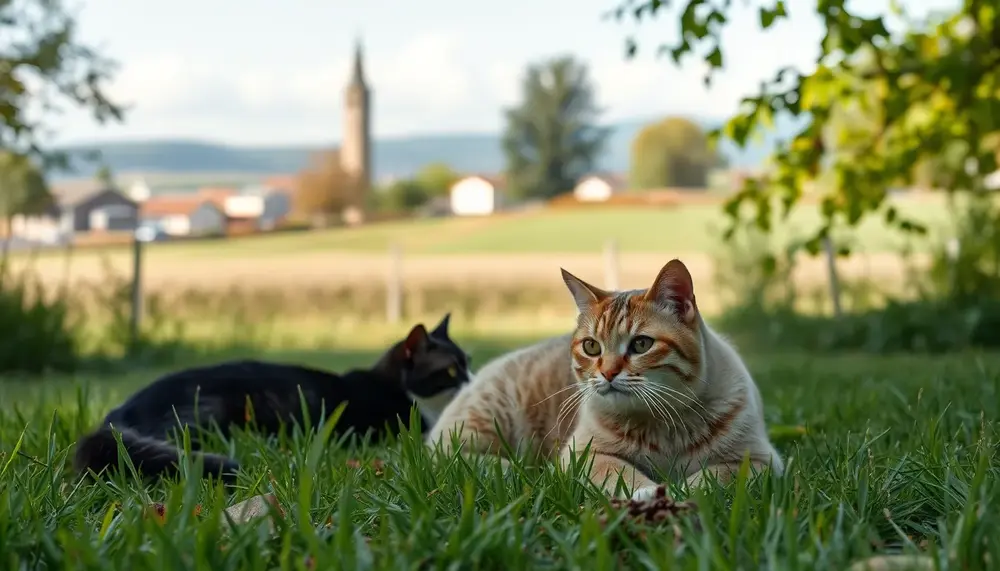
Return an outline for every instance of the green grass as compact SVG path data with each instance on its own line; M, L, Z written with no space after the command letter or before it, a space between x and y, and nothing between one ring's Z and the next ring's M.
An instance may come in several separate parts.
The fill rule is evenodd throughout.
M246 255L261 256L316 252L345 251L382 254L394 243L402 244L408 255L433 254L480 254L547 252L597 253L613 238L625 252L708 252L718 248L719 234L727 222L718 204L693 204L670 208L615 207L576 209L549 209L495 217L423 219L381 223L359 227L182 243L157 243L150 246L159 255L189 258ZM890 229L878 218L872 218L857 228L842 233L851 237L857 249L870 253L896 251L904 241L898 232ZM947 212L941 197L905 198L895 199L900 214L927 223L937 233L947 226ZM821 222L816 205L802 205L794 211L787 225L783 225L774 233L778 244L814 231Z
M662 250L707 252L717 247L719 234L726 222L719 205L695 204L672 208L648 208L620 207L577 209L552 209L498 217L455 219L429 219L384 223L361 227L230 240L226 242L155 246L173 251L180 255L221 255L225 253L248 253L261 254L291 252L332 251L385 252L392 243L403 244L408 254L524 253L545 251L590 253L599 252L611 239L615 240L623 251L640 252L657 252ZM899 234L890 230L879 220L872 219L849 233L863 250L870 252L895 250L902 243ZM921 202L901 201L901 212L938 228L946 222L940 201ZM818 227L820 219L814 207L801 207L792 215L790 223L775 235L779 241L811 231Z
M690 516L679 519L680 539L674 539L671 526L629 523L616 511L603 526L604 497L583 480L550 467L522 467L504 475L494 461L430 456L412 433L385 447L348 449L306 434L277 445L246 433L217 449L234 453L244 464L237 491L230 497L201 480L191 479L144 488L124 475L95 484L80 480L66 468L74 440L151 372L117 379L53 379L0 386L0 569L192 569L237 570L304 569L308 557L318 569L522 569L531 568L628 569L846 569L851 561L876 553L924 551L955 569L977 569L1000 557L1000 490L995 430L1000 406L1000 355L969 354L939 357L905 356L883 358L805 355L760 355L747 357L763 394L771 426L805 426L807 436L776 441L788 464L788 476L736 483L695 496L700 532ZM265 523L251 523L228 532L218 518L220 509L261 493L274 493L285 511L272 538ZM354 348L348 354L284 354L279 357L342 368L371 361L372 352ZM472 339L478 363L524 340L499 343ZM143 515L150 502L166 503L165 522ZM365 462L376 458L385 462L380 470ZM360 468L347 463L361 458Z

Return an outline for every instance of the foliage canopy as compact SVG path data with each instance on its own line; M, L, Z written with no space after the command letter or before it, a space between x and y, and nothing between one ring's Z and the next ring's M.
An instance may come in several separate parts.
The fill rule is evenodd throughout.
M69 105L88 109L97 121L122 120L124 108L110 100L105 91L105 84L112 76L115 64L78 40L75 20L60 0L0 0L0 148L31 157L42 162L43 169L66 166L66 156L45 147L45 137L51 134L51 126L46 118L59 113Z
M668 187L695 188L706 188L709 170L721 164L721 160L700 126L683 117L669 117L645 126L635 137L631 145L629 182L632 189L644 189Z
M712 136L725 135L743 147L756 130L767 126L779 112L804 119L804 126L775 152L772 171L762 180L750 180L724 207L730 220L727 237L745 222L770 232L777 209L784 218L803 195L803 187L822 178L819 201L823 222L804 246L816 254L823 239L838 223L854 227L865 217L876 213L903 231L924 232L923 226L903 217L885 201L894 185L912 183L918 165L934 164L935 182L952 192L986 193L985 177L997 170L997 153L1000 146L1000 8L993 1L963 0L953 12L918 21L896 5L891 14L861 17L842 0L816 0L814 9L825 29L815 70L780 69L773 80L763 83L760 93L745 98L738 114ZM677 63L685 56L701 53L709 67L706 82L725 64L720 36L728 22L729 3L688 0L680 4L681 40L659 47ZM873 136L856 138L834 150L829 145L830 129L842 109L862 109ZM625 0L610 14L620 19L648 20L664 14L669 4L661 0ZM785 0L755 0L762 30L770 30L789 18ZM633 38L626 39L627 56L634 57L639 48ZM889 31L892 21L901 23L902 31Z
M549 198L571 190L579 178L593 170L595 162L603 147L609 130L596 125L600 112L586 66L570 57L560 57L529 66L522 79L522 103L505 111L506 127L502 142L507 161L507 191L518 198Z

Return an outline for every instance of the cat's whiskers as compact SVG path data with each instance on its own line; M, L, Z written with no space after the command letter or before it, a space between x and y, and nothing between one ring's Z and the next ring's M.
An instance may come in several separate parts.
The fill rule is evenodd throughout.
M671 386L650 381L644 376L630 377L645 382L656 389L660 389L668 391L678 396L688 399L690 405L696 405L702 408L705 413L709 412L700 401L692 388L685 386L684 389L691 394L686 394ZM692 375L699 381L700 377ZM681 405L685 403L677 403Z
M637 387L635 391L636 396L643 402L649 411L651 416L655 418L656 416L645 393L643 391L641 387Z
M596 393L596 389L593 389L587 393L581 401L579 405L574 408L572 416L569 420L569 424L571 428L569 432L572 432L575 425L581 409L586 403Z
M647 397L652 399L658 410L662 411L663 417L659 418L650 411L654 419L664 422L670 421L672 427L676 432L678 419L662 405L665 404L679 417L680 415L678 411L661 397L658 396L651 388L656 386L643 376L631 375L621 379L623 387L645 401Z
M542 438L543 441L549 437L553 431L559 427L571 410L576 406L576 411L578 411L589 391L594 389L587 384L575 384L570 386L580 389L563 402L556 417L556 419L552 426Z
M532 407L537 406L556 396L561 394L569 390L578 389L580 388L575 384L571 384L556 391L539 401L533 404Z
M705 415L692 405L696 405L702 409L706 414L712 415L697 398L685 394L672 387L665 385L650 383L649 386L658 396L661 399L677 413L680 418L681 414L673 407L673 403L686 408L698 416L705 425L709 424ZM690 400L686 403L682 401L677 397L683 397Z
M668 385L656 385L661 389L677 397L681 397L688 399L686 405L694 412L700 416L703 421L707 423L707 419L704 415L712 416L712 414L701 401L693 390L688 387L684 387L689 394L684 393L677 389ZM685 403L678 401L678 404L684 405ZM700 408L701 412L696 409Z
M648 393L665 411L669 409L668 415L671 423L671 427L676 433L678 430L678 423L683 424L682 415L674 405L673 399L669 398L669 396L659 391L660 386L647 381L641 385Z
M660 418L657 419L665 423L669 421L672 427L676 432L676 421L671 413L663 405L660 398L656 394L651 391L647 385L640 384L638 387L639 391L649 398L653 405L660 414ZM657 417L654 414L654 420Z

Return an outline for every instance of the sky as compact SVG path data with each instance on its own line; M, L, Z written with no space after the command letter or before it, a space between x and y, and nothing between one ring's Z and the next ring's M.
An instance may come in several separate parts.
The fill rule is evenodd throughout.
M816 55L821 26L810 10L816 0L785 0L792 18L766 34L760 31L755 2L732 2L731 22L723 37L725 68L707 89L702 82L705 64L693 58L677 66L669 58L656 56L655 46L677 37L677 17L624 23L601 17L621 0L506 0L502 2L366 0L170 0L83 0L76 5L80 38L120 64L109 91L114 100L131 105L123 124L98 125L83 112L69 112L55 120L59 143L182 138L245 145L327 144L340 140L343 94L357 37L363 41L366 72L373 98L372 130L377 139L417 134L500 131L504 109L519 101L519 77L527 65L560 55L573 55L588 65L606 121L680 114L725 118L734 112L742 96L755 93L761 81L788 65L808 70ZM953 0L903 0L908 9L919 12L954 4ZM637 58L625 59L625 37L634 32L641 45ZM858 0L867 8L884 9L889 0Z

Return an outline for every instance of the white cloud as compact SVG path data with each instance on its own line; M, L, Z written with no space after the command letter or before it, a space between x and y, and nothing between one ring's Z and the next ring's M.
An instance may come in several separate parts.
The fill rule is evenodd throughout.
M262 131L277 132L277 138L293 140L338 138L345 86L350 76L353 54L344 54L326 65L304 68L290 66L227 70L217 62L191 61L169 54L156 54L131 63L120 72L109 92L115 99L133 105L125 130L146 135L165 124L174 124L172 132L201 131L193 136L205 136L204 131L230 125L212 138L260 140ZM479 77L462 66L458 57L461 47L456 38L447 35L426 33L416 37L393 54L375 53L365 55L365 72L373 91L375 110L373 120L376 131L386 133L461 128L469 122L470 114L480 114L493 107L493 98L481 98Z
M345 53L321 65L295 65L287 62L226 67L225 62L187 59L168 53L157 53L127 63L118 76L110 93L122 101L134 104L125 125L104 131L106 138L188 136L243 143L283 143L339 140L344 88L349 77L353 54ZM518 102L522 70L530 62L498 57L486 61L476 54L474 38L430 31L416 36L393 52L365 52L365 68L374 96L373 128L377 135L499 129L502 125L502 109ZM603 117L609 121L679 112L713 117L732 112L740 98L756 87L766 70L752 63L763 54L772 60L777 46L756 44L755 54L736 54L724 75L717 76L710 90L702 84L704 64L692 61L679 68L666 58L625 60L618 52L586 61L597 90L598 104L607 110ZM67 131L94 131L88 126Z

